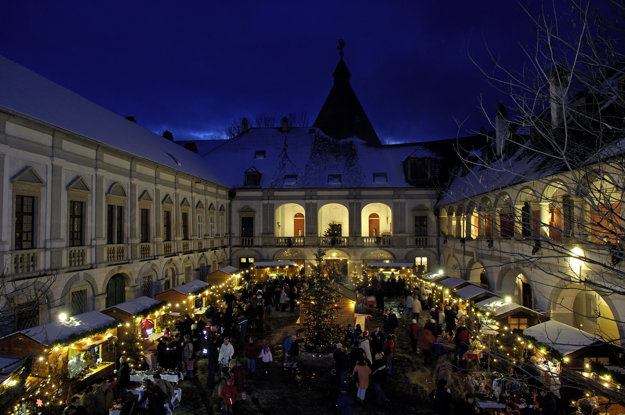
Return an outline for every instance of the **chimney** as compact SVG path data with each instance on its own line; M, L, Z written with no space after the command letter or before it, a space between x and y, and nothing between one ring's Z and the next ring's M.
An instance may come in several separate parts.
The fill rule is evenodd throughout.
M549 80L550 105L551 123L552 130L562 126L564 119L565 108L567 104L566 89L568 82L565 70L562 66L557 65L552 68Z
M249 124L247 118L242 118L241 123L241 133L245 133L249 131Z
M503 149L505 141L508 137L508 116L505 107L502 103L499 103L497 107L497 111L495 119L495 130L496 152L497 156L501 157L503 153Z
M288 132L289 128L289 121L287 117L285 115L281 120L281 124L280 131L285 133Z

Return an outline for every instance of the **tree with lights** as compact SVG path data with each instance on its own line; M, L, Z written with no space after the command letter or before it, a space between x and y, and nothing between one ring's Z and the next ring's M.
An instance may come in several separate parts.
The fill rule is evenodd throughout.
M315 254L316 262L313 270L312 279L309 289L304 292L301 299L301 327L300 331L303 335L306 349L321 353L327 353L333 350L336 343L339 339L339 328L337 322L339 296L335 286L335 276L333 270L326 267L323 262L324 252L320 247Z

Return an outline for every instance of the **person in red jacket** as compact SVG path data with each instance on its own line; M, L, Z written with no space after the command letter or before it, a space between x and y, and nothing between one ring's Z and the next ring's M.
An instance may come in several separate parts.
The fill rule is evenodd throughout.
M256 361L259 354L261 348L260 344L256 343L253 337L250 337L244 348L244 354L247 359L247 369L250 374L255 374L256 365Z
M222 389L221 394L223 402L224 408L227 414L233 414L233 407L236 401L237 393L237 389L235 386L234 377L230 377L227 381L227 383Z
M383 351L386 362L387 370L387 374L391 374L392 370L392 360L394 356L394 350L395 346L394 337L392 334L389 334L386 341L383 346Z
M412 322L410 328L410 333L409 331L412 347L412 353L416 353L417 349L417 344L419 337L419 326L416 319L412 319Z

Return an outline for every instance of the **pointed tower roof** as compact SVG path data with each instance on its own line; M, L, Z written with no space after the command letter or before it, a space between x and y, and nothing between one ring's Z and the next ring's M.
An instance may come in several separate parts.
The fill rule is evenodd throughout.
M349 80L351 75L343 59L342 47L339 47L340 51L340 60L333 74L334 84L313 125L319 128L326 134L337 139L349 138L355 136L366 141L370 145L377 146L381 145L380 141L357 97L352 88Z

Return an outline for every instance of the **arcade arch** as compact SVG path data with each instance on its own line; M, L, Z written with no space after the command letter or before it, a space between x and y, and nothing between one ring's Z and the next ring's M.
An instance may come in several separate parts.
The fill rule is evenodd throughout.
M392 212L390 207L383 203L370 203L363 207L361 214L361 236L369 236L392 235Z

